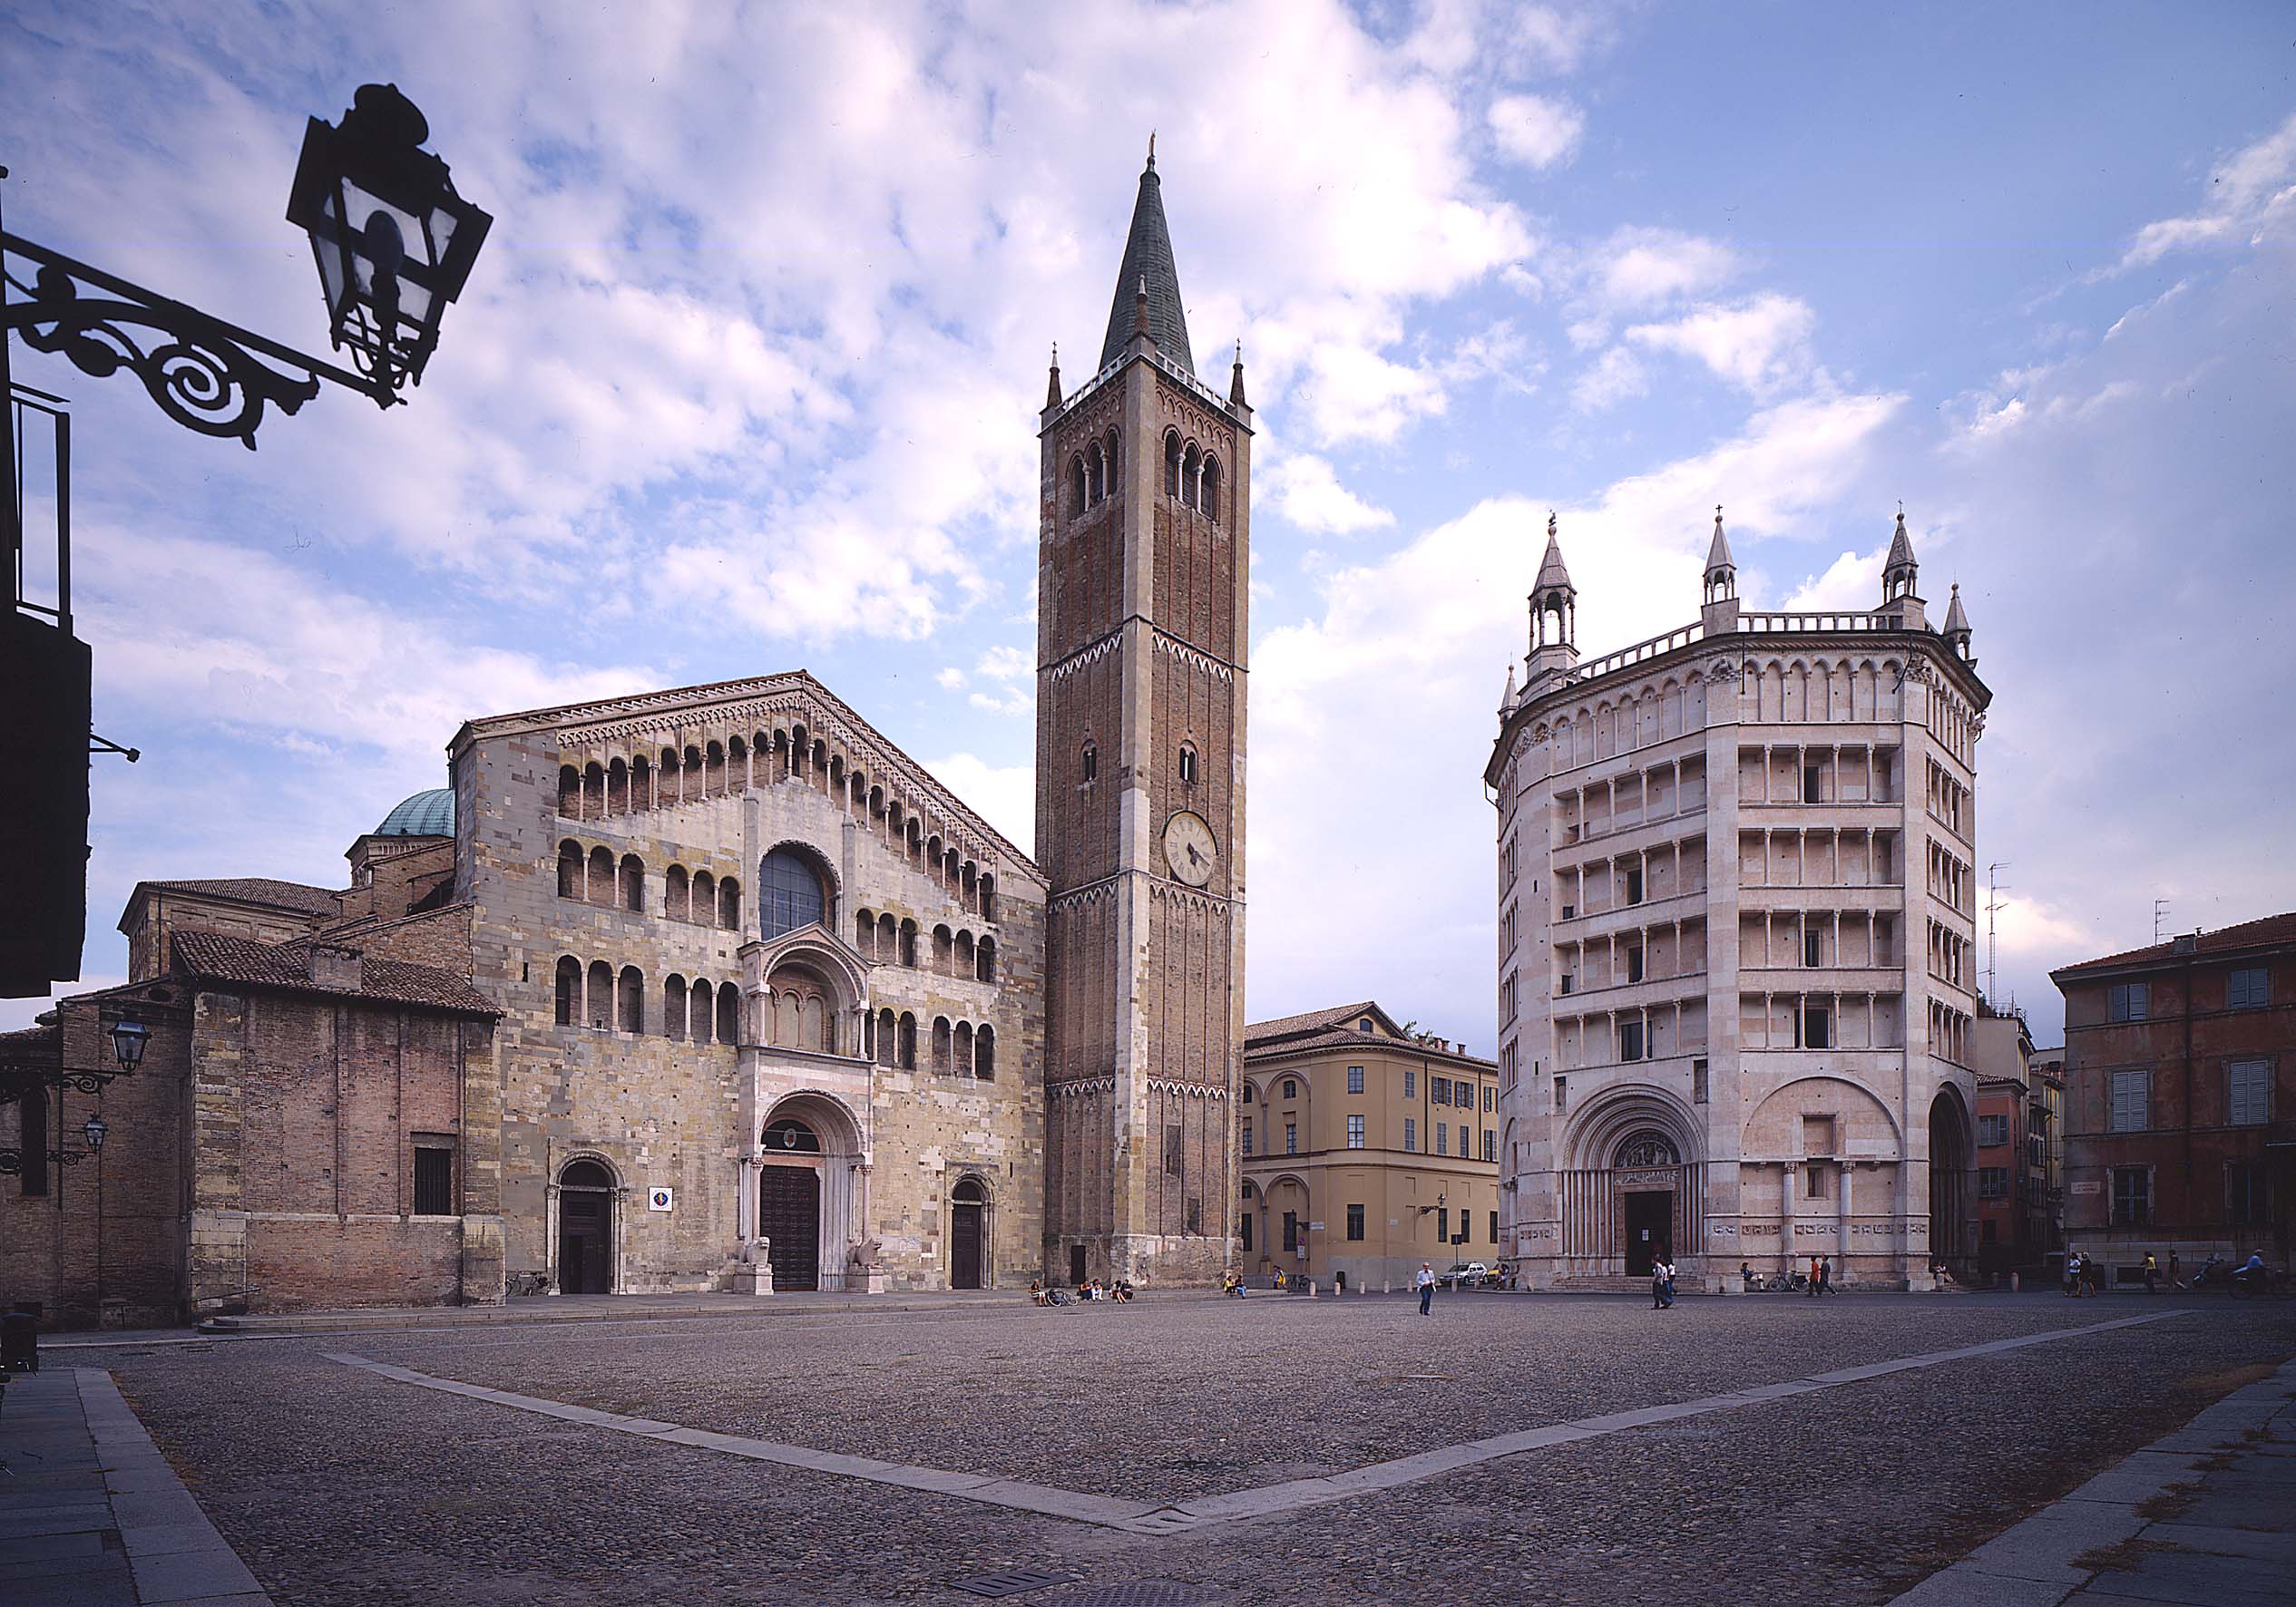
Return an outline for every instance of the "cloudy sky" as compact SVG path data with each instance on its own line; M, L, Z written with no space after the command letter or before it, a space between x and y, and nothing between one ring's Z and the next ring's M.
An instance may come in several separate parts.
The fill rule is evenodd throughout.
M444 783L443 746L465 716L806 666L1025 844L1031 837L1036 411L1053 341L1078 378L1098 347L1143 148L1153 128L1195 348L1218 381L1239 338L1262 430L1255 451L1249 1010L1256 1018L1362 997L1491 1052L1493 823L1479 785L1549 507L1558 511L1590 655L1689 620L1714 504L1724 503L1751 606L1870 606L1900 497L1935 608L1959 580L1996 705L1980 750L1979 860L2005 862L1999 983L2057 1037L2050 966L2150 940L2156 896L2183 930L2295 907L2291 509L2296 509L2296 29L2280 5L1941 7L1248 4L1016 5L114 5L23 0L0 17L8 227L307 349L325 341L308 249L280 216L306 114L338 115L361 81L392 79L423 107L462 190L496 214L493 233L414 404L385 414L340 391L266 425L256 453L175 429L126 378L100 382L17 347L17 377L73 399L79 618L95 650L97 729L145 753L96 767L88 982L122 975L116 916L136 879L254 873L335 883L346 845L406 793Z

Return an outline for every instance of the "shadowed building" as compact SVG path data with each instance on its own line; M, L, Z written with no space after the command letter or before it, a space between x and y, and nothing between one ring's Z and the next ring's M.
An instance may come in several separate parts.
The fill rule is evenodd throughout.
M1768 614L1741 609L1732 554L1717 511L1697 621L1587 663L1575 646L1575 594L1552 521L1529 606L1530 638L1520 690L1511 669L1484 779L1497 813L1502 1188L1525 1279L1535 1287L1645 1273L1653 1254L1670 1250L1685 1276L1731 1288L1742 1261L1765 1271L1824 1253L1853 1281L1903 1286L1933 1258L1969 1259L1973 1240L1974 756L1990 693L1977 677L1958 588L1940 631L1929 627L1901 514L1889 550L1879 609Z

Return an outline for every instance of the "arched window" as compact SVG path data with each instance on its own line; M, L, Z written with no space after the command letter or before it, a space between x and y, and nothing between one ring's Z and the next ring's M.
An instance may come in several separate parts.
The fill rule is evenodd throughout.
M984 920L994 921L997 918L994 876L983 873L980 882L980 911Z
M973 1076L973 1028L970 1023L960 1021L953 1028L952 1071L957 1076Z
M579 1025L581 1021L581 998L582 985L581 964L572 957L562 957L556 964L556 1024L562 1026Z
M1178 770L1181 784L1187 786L1194 785L1197 778L1197 753L1193 744L1185 742L1180 746L1178 755Z
M956 934L953 970L952 974L959 978L974 977L976 973L976 946L971 931L962 930Z
M973 1067L975 1076L981 1080L993 1080L995 1069L994 1065L995 1035L992 1027L983 1023L975 1031L973 1051Z
M1179 497L1184 506L1193 507L1196 503L1198 492L1201 454L1197 447L1191 443L1186 449L1182 462Z
M876 1018L874 1057L877 1065L889 1068L895 1066L898 1051L898 1023L894 1012L888 1008L880 1011Z
M932 969L936 974L953 975L953 937L950 928L943 923L933 928L932 941Z
M21 1169L19 1189L22 1195L45 1195L49 1190L48 1140L48 1107L45 1089L34 1084L27 1087L21 1097L18 1144L19 1153L24 1159Z
M635 967L625 967L620 974L617 989L620 1030L632 1034L643 1032L643 981L641 973Z
M633 854L624 856L620 862L620 906L630 911L642 912L644 909L644 862Z
M1203 463L1197 504L1198 510L1216 521L1218 515L1218 491L1219 469L1216 459L1207 454Z
M1105 457L1098 442L1090 445L1086 454L1087 474L1091 502L1097 505L1105 499L1106 492Z
M918 966L917 946L919 929L914 920L904 920L900 929L899 963L913 969Z
M589 902L611 907L615 901L616 862L610 850L601 846L592 849L589 857L587 891Z
M931 1040L931 1070L937 1075L946 1075L950 1072L953 1035L951 1023L946 1017L936 1017L933 1022Z
M612 969L603 960L591 962L588 975L588 991L585 1002L588 1024L594 1028L609 1031L613 1024L614 976Z
M1089 783L1097 778L1097 746L1089 740L1083 745L1080 756L1080 774L1083 781Z
M916 1022L914 1014L904 1012L900 1016L897 1025L897 1057L899 1068L913 1071L916 1068Z
M689 918L695 924L708 925L713 921L716 905L716 884L714 877L706 871L696 871L692 878Z
M1089 505L1089 489L1086 467L1080 454L1072 459L1070 476L1071 487L1071 516L1080 515Z
M574 765L562 765L559 774L559 792L558 813L562 817L579 818L581 807L581 773Z
M976 979L984 982L993 982L997 979L996 962L996 943L992 938L983 936L978 941L975 952Z
M642 810L652 805L652 770L646 756L640 755L630 761L630 805L633 810Z
M671 864L666 872L665 915L668 919L683 920L689 918L689 872L681 865Z
M759 907L762 936L770 939L825 920L826 901L822 881L806 858L789 849L776 849L764 857L759 871Z
M615 1186L611 1175L602 1164L595 1161L582 1160L569 1164L562 1171L560 1181L562 1187L610 1189Z
M558 894L565 898L579 898L582 897L585 869L584 855L578 843L570 839L560 843L558 853Z
M593 760L585 768L582 778L582 814L585 819L599 819L604 813L605 773L602 765Z
M664 1036L682 1039L688 1037L688 1023L689 990L683 977L673 972L666 979L664 986L664 998L661 1030Z
M900 940L898 924L893 915L888 913L878 916L876 943L874 958L882 963L897 963L900 959Z
M855 948L865 959L876 959L876 940L877 919L872 912L865 909L857 911L855 917Z
M608 814L624 813L630 808L628 766L623 759L617 757L608 765L606 803Z
M739 929L741 918L741 901L739 885L737 880L729 877L721 881L718 886L718 924L725 930L735 930Z
M1111 429L1105 439L1106 494L1114 495L1119 490L1118 433Z
M730 1046L738 1045L740 1038L739 1014L739 992L737 985L729 981L719 986L716 998L716 1035L718 1042Z
M1165 493L1168 498L1177 498L1180 494L1183 448L1177 433L1168 433L1165 443Z

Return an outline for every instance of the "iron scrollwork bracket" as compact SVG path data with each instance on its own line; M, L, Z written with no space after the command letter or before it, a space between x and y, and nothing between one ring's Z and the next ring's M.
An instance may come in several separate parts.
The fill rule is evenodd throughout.
M0 1176L21 1174L24 1158L22 1150L10 1147L0 1147ZM48 1151L44 1159L51 1164L75 1164L87 1158L91 1152L81 1150Z
M5 256L39 264L28 279L14 259L5 264L5 285L11 294L0 317L0 338L17 329L32 349L63 355L85 374L103 379L125 367L142 382L151 397L176 422L204 435L238 440L250 451L269 405L291 415L319 393L321 378L346 385L387 406L395 400L386 385L299 353L12 234L0 238Z

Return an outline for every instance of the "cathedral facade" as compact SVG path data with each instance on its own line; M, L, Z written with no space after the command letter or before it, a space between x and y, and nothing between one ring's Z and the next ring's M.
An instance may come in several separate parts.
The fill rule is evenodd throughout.
M1698 619L1665 636L1582 663L1575 643L1576 597L1553 526L1533 592L1524 686L1510 673L1484 779L1496 805L1502 1210L1527 1287L1588 1287L1646 1272L1660 1254L1710 1288L1740 1288L1740 1268L1770 1274L1824 1255L1848 1281L1903 1288L1934 1260L1968 1261L1974 1160L1975 751L1991 694L1978 677L1958 588L1941 628L1930 626L1900 514L1876 610L1795 613L1744 611L1718 510Z
M128 986L62 1002L56 1021L0 1045L0 1056L65 1071L130 1015L151 1027L155 1047L131 1086L141 1115L103 1159L181 1210L136 1219L134 1267L123 1261L121 1207L66 1219L30 1183L0 1201L0 1220L40 1230L0 1243L0 1271L83 1322L559 1293L1015 1288L1037 1278L1210 1283L1231 1264L1243 1018L1245 675L1251 424L1238 354L1224 395L1197 380L1151 152L1095 374L1064 396L1056 360L1039 426L1042 479L1035 853L1014 844L826 686L802 671L469 720L448 745L450 785L406 799L350 847L347 888L247 879L141 883L121 923L132 957ZM16 1146L88 1115L64 1079L54 1102L0 1114Z

